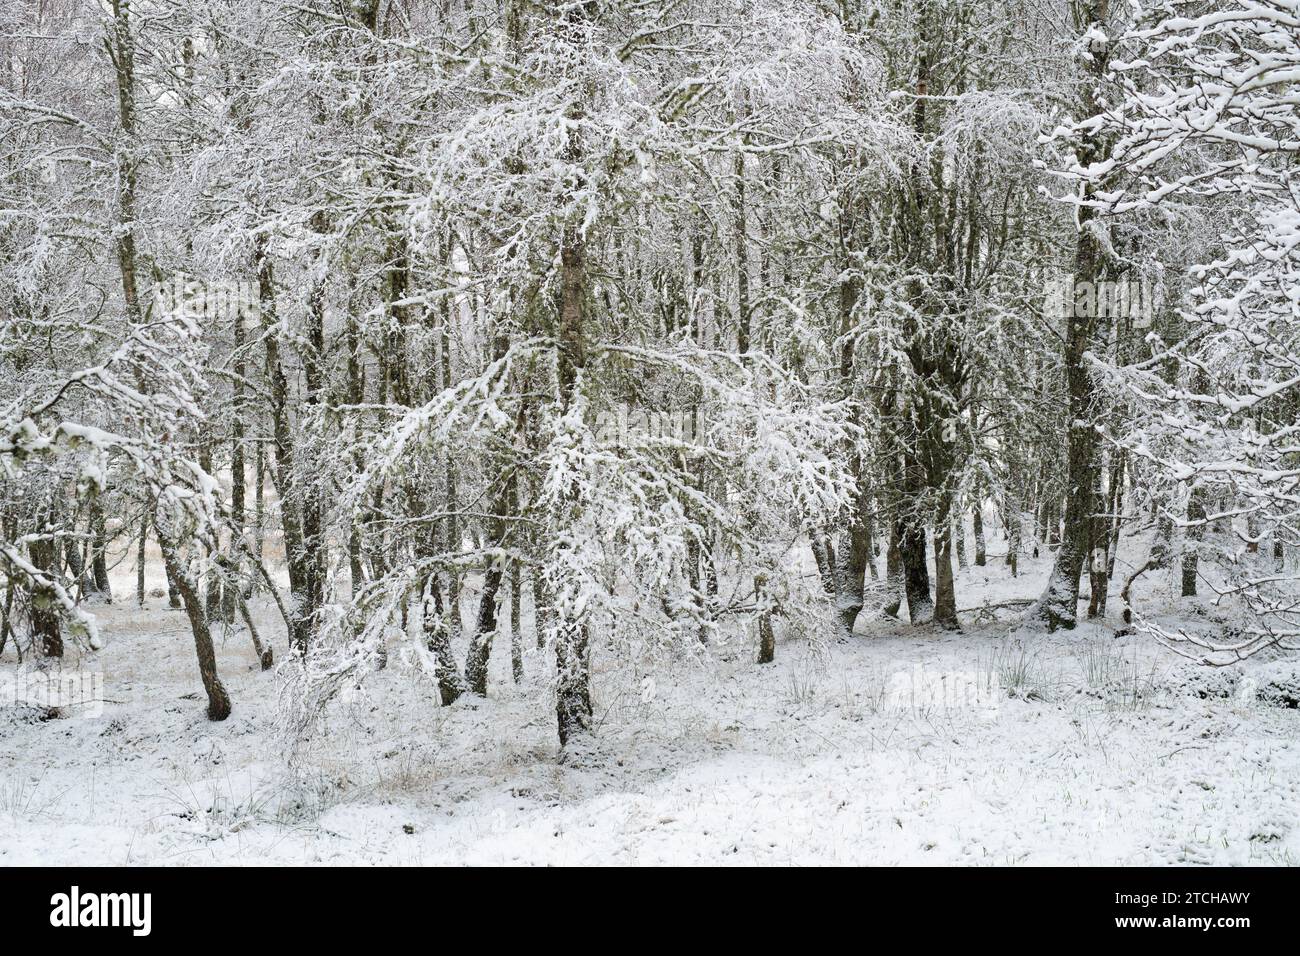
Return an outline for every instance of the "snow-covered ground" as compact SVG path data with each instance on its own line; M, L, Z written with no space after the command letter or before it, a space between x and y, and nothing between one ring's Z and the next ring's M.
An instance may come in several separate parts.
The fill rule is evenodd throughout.
M185 616L154 597L144 611L121 601L100 616L109 646L81 663L105 674L103 715L28 722L16 708L0 708L0 864L427 863L1295 864L1300 861L1300 711L1260 699L1249 687L1296 679L1292 661L1253 661L1229 672L1198 669L1139 637L1114 637L1114 621L1058 636L1015 637L1010 616L970 616L964 634L948 634L864 616L854 640L817 649L794 641L780 643L775 665L756 667L748 643L714 648L709 661L666 662L633 674L596 655L597 752L579 767L559 763L551 708L538 681L512 685L506 646L495 649L490 697L442 709L399 659L332 715L308 752L289 766L276 726L277 676L257 670L246 633L232 630L220 648L220 669L234 702L234 715L219 725L206 721ZM1031 561L1015 582L992 555L989 568L967 568L959 577L959 604L966 607L1036 592L1046 561ZM263 608L263 629L282 653L285 641L271 610ZM524 660L530 677L544 670L534 651Z

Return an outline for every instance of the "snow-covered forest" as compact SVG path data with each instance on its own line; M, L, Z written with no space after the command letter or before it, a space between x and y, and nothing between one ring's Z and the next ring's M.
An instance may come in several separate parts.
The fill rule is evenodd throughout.
M0 0L0 863L407 862L837 863L1300 863L1300 114L1299 0Z

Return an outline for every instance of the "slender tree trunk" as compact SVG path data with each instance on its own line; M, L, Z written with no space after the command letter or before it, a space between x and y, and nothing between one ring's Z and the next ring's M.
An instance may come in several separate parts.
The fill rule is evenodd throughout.
M268 670L274 665L273 650L269 645L264 644L250 612L247 603L242 596L238 596L238 608L248 630L262 671Z
M811 539L810 544L825 593L833 599L837 592L834 550L830 544L828 536L819 529L814 529L811 533Z
M1099 402L1083 356L1097 345L1100 327L1095 289L1105 276L1105 251L1099 231L1105 228L1094 209L1084 205L1076 207L1077 222L1073 298L1068 318L1064 361L1068 399L1067 472L1065 523L1060 546L1045 591L1027 615L1044 623L1049 631L1076 627L1080 575L1088 554L1098 502L1096 498L1098 459L1097 437L1093 425ZM1086 0L1078 5L1085 30L1105 27L1109 0ZM1079 161L1084 167L1105 157L1107 150L1099 132L1086 135L1078 148ZM1099 86L1103 81L1109 58L1094 52L1089 61L1087 82ZM1084 92L1085 116L1097 113L1096 88ZM1093 183L1084 183L1084 200L1093 197L1098 187Z
M687 546L687 581L691 596L691 602L700 624L697 635L701 644L708 643L708 628L703 625L706 611L701 578L701 550L698 538L692 536L689 540Z
M513 681L517 684L523 680L524 675L522 649L521 585L520 563L516 560L511 562L509 580L510 597L511 657Z
M1207 518L1204 489L1198 486L1193 488L1189 498L1188 509L1189 526L1186 533L1187 545L1183 555L1181 571L1181 597L1197 597L1197 587L1199 556L1199 546L1204 534L1204 523Z
M356 318L357 309L350 309L345 322L343 337L346 356L347 381L345 399L348 404L359 405L365 401L365 381L362 363L360 332ZM349 568L349 588L351 597L355 600L366 579L363 557L362 528L365 519L355 515L350 520L347 548ZM353 473L358 475L363 472L365 465L362 452L358 447L352 454Z
M182 608L182 604L181 595L177 585L177 582L169 566L164 561L164 568L167 587L169 608L173 610L177 610Z
M458 503L457 470L452 459L449 455L445 463L446 505L447 518L446 525L446 551L454 557L461 552L461 530L458 518ZM452 387L451 348L451 332L452 310L449 298L445 306L440 347L440 360L443 390ZM459 636L462 630L460 603L460 571L453 563L448 572L448 593L450 626L453 634Z
M230 514L233 558L228 564L230 573L226 589L223 619L233 621L237 604L243 600L240 581L242 577L241 548L235 545L242 541L246 525L246 463L245 420L246 410L244 380L247 373L245 330L246 320L245 297L241 295L234 304L232 322L233 359L232 366L233 375L231 461L231 505Z
M716 530L711 530L709 543L703 554L704 560L706 603L705 611L711 620L715 620L718 610L719 582L719 565L717 545Z
M33 637L43 656L50 658L62 658L64 654L64 645L56 595L52 588L42 584L32 586L30 597L30 615ZM38 509L37 533L39 537L29 545L29 556L32 566L48 578L54 579L60 576L57 557L58 547L54 536L53 505L47 504Z
M254 533L253 552L258 563L262 563L266 514L265 509L266 463L265 444L258 440L256 450L255 479L256 483L255 494L255 519L256 525Z
M868 473L857 446L851 446L848 457L850 474L853 480L853 497L848 516L848 524L838 548L836 599L842 637L851 637L857 618L864 604L864 577L870 554L869 512L871 499ZM861 407L855 396L856 308L861 289L860 280L854 277L851 267L847 239L842 228L840 242L843 273L838 285L839 335L839 386L841 398L850 403L852 423L860 426L862 417Z
M755 602L759 609L757 621L759 640L759 646L757 658L757 664L770 663L774 661L775 648L775 640L771 609L765 606L766 596L766 577L760 574L755 576L754 582L755 592Z
M6 582L4 603L0 611L0 655L3 655L4 651L13 632L12 619L13 606L15 593L15 581L11 576ZM22 654L21 647L15 644L18 660L22 663Z
M897 420L901 441L902 472L896 513L905 590L912 624L929 624L934 618L935 604L930 592L926 540L926 515L922 512L938 470L933 461L941 455L940 443L941 415L934 393L942 372L935 357L936 343L922 324L927 317L937 324L932 291L917 277L908 280L906 292L909 305L903 324L904 347L917 382L916 393ZM933 193L924 164L919 160L912 162L906 195L906 214L899 219L906 232L907 258L917 274L930 265L923 260L937 252L929 247L930 221L938 211L941 197ZM931 69L929 28L930 12L927 4L920 9L921 51L917 62L916 95L912 104L913 131L920 142L927 138ZM950 516L946 511L938 517L936 550L950 556ZM951 588L951 563L942 584Z
M425 594L422 602L423 624L427 648L434 658L440 697L442 706L451 706L466 690L465 682L457 666L450 640L447 611L444 605L438 575L431 572L425 582Z
M497 632L503 573L500 557L492 557L484 573L484 585L480 595L478 612L465 666L465 675L470 690L480 696L486 696L488 669L492 642Z
M90 516L91 548L90 554L91 576L95 592L107 603L112 603L112 594L106 560L108 541L105 517L101 502L97 499L90 504Z
M535 567L530 570L530 587L534 617L534 627L537 650L545 650L549 635L554 632L554 609L553 600L539 570Z
M837 605L842 636L851 638L856 620L864 605L864 581L866 568L869 558L869 541L861 515L864 495L860 488L856 499L858 507L853 510L857 513L850 519L854 522L847 533L845 545L840 549L841 561Z
M934 621L945 628L955 630L960 628L957 614L953 566L952 523L950 516L951 504L946 497L941 504L937 518L934 545L936 571Z
M867 512L864 519L864 528L866 539L866 566L869 578L874 581L878 579L878 572L875 563L875 557L878 553L878 545L876 540L874 515L870 510L874 503L868 502L867 507Z
M1127 466L1127 455L1121 450L1116 456L1111 470L1111 524L1109 534L1107 575L1113 581L1115 576L1115 564L1121 537L1125 504L1125 489Z
M484 575L484 582L474 634L471 640L465 670L467 680L472 691L481 696L486 696L487 673L492 642L498 630L502 597L501 590L505 576L506 552L511 542L512 521L518 505L518 491L516 473L508 463L503 463L508 472L501 477L501 488L494 500L492 516L487 520L487 531L492 550ZM499 328L493 338L493 356L496 361L502 360L509 351L509 339L503 329ZM522 429L522 421L517 425L516 438Z
M138 170L137 141L135 122L134 45L131 29L129 0L112 0L113 24L111 34L106 43L114 70L118 104L119 138L114 159L117 172L117 227L114 231L114 244L127 324L133 327L141 322L138 286L135 211ZM143 517L138 556L137 585L138 602L143 607L145 596L145 548L149 523Z
M137 542L136 581L136 594L138 606L144 607L146 598L146 554L149 520L147 516L142 516L141 521L140 533Z
M257 242L259 296L263 320L266 372L270 387L270 404L275 465L273 477L279 498L290 590L294 598L290 642L294 653L305 653L310 641L317 604L316 578L313 572L314 552L309 546L303 524L304 496L298 487L295 472L295 446L290 418L288 384L281 361L277 333L273 266L268 253L265 236L259 236Z
M169 575L175 582L184 605L194 639L201 680L208 699L207 715L211 721L224 721L231 713L231 701L217 673L215 651L206 615L195 584L180 563L177 555L166 534L156 526L157 535Z
M900 515L898 522L899 553L905 593L911 624L928 624L934 619L934 603L931 595L927 559L926 527L913 515Z
M305 606L300 611L304 623L303 634L299 640L299 650L304 652L317 624L317 615L324 603L325 547L323 520L322 488L319 481L305 481L299 493L302 504L302 540L303 548L301 577L304 587ZM325 324L325 282L323 275L313 283L308 299L306 341L302 354L305 388L303 398L306 414L311 416L324 400ZM325 212L317 211L312 218L312 229L319 237L328 230Z
M734 161L734 179L736 194L734 237L737 277L737 350L742 356L750 350L750 338L749 265L746 220L746 194L744 153L737 152Z
M222 616L222 596L224 588L223 576L220 572L216 554L210 554L212 560L203 580L207 587L203 590L207 622L225 622ZM212 475L214 471L209 437L206 433L200 438L199 465L205 473Z
M13 633L13 611L17 582L16 575L6 575L4 602L0 619L0 656ZM0 509L0 531L9 541L17 537L17 522L12 508ZM22 648L16 641L15 648L19 662L22 663Z
M88 576L88 567L77 540L69 539L63 542L64 561L70 576L75 583L82 597L89 597L94 591L93 583Z
M889 542L886 555L886 584L888 593L892 596L890 602L884 609L884 613L891 617L898 617L905 596L900 533L901 526L898 520L892 519L889 524Z
M1123 503L1123 459L1118 454L1111 464L1106 498L1108 514L1096 516L1093 523L1092 557L1094 564L1090 577L1091 595L1089 605L1089 617L1104 617L1107 608L1109 586L1114 574L1114 567L1120 533L1120 525Z
M559 605L555 644L557 676L557 724L561 747L565 749L576 736L590 734L592 723L588 624L585 614L574 605L574 596L566 593ZM558 374L562 402L567 410L576 398L585 359L584 301L586 293L586 255L585 240L576 224L566 227L561 250L561 297ZM575 495L569 506L576 510L579 506Z
M1008 550L1006 560L1012 577L1018 577L1018 559L1022 547L1023 525L1023 518L1019 498L1014 498L1007 502L1007 509L1006 513Z
M914 449L904 454L899 504L896 513L897 531L905 594L911 623L917 625L931 623L934 613L934 603L930 589L930 581L927 563L927 536L924 520L918 509L924 493L924 469Z
M1093 496L1095 512L1088 524L1088 553L1087 562L1090 590L1087 618L1092 619L1103 615L1108 587L1109 547L1109 532L1110 520L1105 511L1104 505L1107 499L1100 485L1103 469L1099 467L1095 470L1094 479L1097 483L1094 487Z

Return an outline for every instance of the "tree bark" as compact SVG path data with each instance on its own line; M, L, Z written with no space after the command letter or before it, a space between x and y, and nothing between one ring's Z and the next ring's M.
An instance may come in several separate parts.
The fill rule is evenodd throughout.
M512 673L513 680L517 684L523 680L524 675L522 649L521 594L521 575L518 560L512 560L510 566L509 582L510 596L510 638Z
M757 660L758 665L774 662L775 646L775 640L771 609L765 606L765 598L766 578L762 575L756 575L754 581L755 602L759 609L757 621L759 641Z
M556 629L557 703L557 726L562 749L576 736L588 734L591 730L592 712L589 675L590 666L588 625L584 614L569 606L567 599L561 607ZM561 251L561 305L558 350L558 375L562 401L566 410L576 398L579 379L586 360L584 321L584 303L586 287L586 241L577 225L569 225L565 230ZM579 507L575 499L570 507Z
M193 635L201 680L208 699L207 716L214 721L223 721L230 715L232 707L230 699L217 673L215 652L206 615L195 584L180 563L173 546L162 529L155 526L163 555L164 561L182 599Z
M545 581L538 569L534 566L530 573L530 588L534 613L534 627L537 650L544 650L549 637L554 632L554 611L553 600Z
M232 309L233 374L231 460L231 506L230 513L232 548L235 556L230 564L230 579L227 583L226 606L222 609L225 620L233 620L236 603L242 602L240 549L237 545L242 541L246 524L246 500L245 395L244 380L247 372L245 332L246 320L244 295L237 298Z
M942 627L953 630L959 629L956 603L953 565L952 526L950 515L951 506L946 497L940 506L936 522L934 546L936 573L933 620Z
M827 534L819 529L814 529L810 535L810 544L825 593L833 600L837 592L835 550L831 545Z
M461 551L461 531L458 518L457 470L450 455L445 463L446 507L447 516L446 527L446 551L454 557ZM444 319L440 339L440 364L443 389L448 389L452 387L451 346L451 336L450 329L452 317L451 303L448 298L443 315ZM460 571L454 564L448 570L449 623L453 634L460 636L462 628L460 602Z
M64 645L56 595L51 587L38 583L33 585L30 595L30 612L32 633L42 655L49 658L62 658L64 654ZM29 556L32 565L45 576L51 579L58 577L57 544L54 534L53 509L47 504L38 511L37 537L29 546Z
M1018 577L1018 558L1022 547L1023 525L1023 518L1019 498L1012 498L1006 505L1007 540L1008 549L1006 563L1009 567L1012 578Z
M1204 534L1204 523L1207 518L1204 489L1195 486L1190 495L1188 506L1188 516L1189 524L1186 534L1187 543L1182 560L1181 575L1181 597L1197 597L1197 585L1199 561L1199 546Z
M262 671L270 669L274 664L273 650L270 646L263 643L244 597L238 596L238 608L248 630Z
M144 607L146 598L146 553L149 519L142 515L140 523L140 532L137 542L136 585L137 606Z
M499 627L501 590L505 577L506 550L511 543L511 523L518 506L518 491L516 473L508 462L501 462L506 472L500 476L500 486L493 502L492 514L486 523L486 532L492 549L484 573L484 581L474 633L471 640L465 668L466 678L472 691L480 696L486 696L486 683L491 646ZM493 354L496 361L502 360L509 351L509 338L500 326L493 337ZM516 427L522 429L522 421Z
M303 524L304 500L295 475L295 446L290 419L288 385L280 357L278 337L275 329L276 315L273 266L268 253L265 236L259 236L257 242L259 297L263 322L266 372L270 387L274 465L272 476L279 498L290 590L294 597L290 640L294 653L305 653L310 641L317 604L317 578L314 572L314 552L309 548Z
M430 573L425 582L425 595L422 603L423 625L427 648L434 658L441 705L446 706L453 704L466 690L465 682L457 666L452 649L448 627L448 618L437 573Z
M555 629L557 730L562 750L567 750L576 739L591 734L593 713L590 691L589 627L585 610L577 604L570 583L566 581L553 603L556 613ZM571 220L564 228L560 244L560 304L557 333L557 374L561 411L567 414L577 399L586 357L585 302L587 291L587 247L582 225ZM584 110L580 102L575 102L565 113L570 125L564 158L577 169L583 160L580 125ZM581 30L586 22L595 16L595 5L581 4L566 8L559 16L564 26ZM564 506L567 513L561 521L571 520L581 507L575 489L570 489Z
M91 545L90 555L91 575L95 591L106 603L112 603L112 595L106 560L108 544L105 517L101 502L97 499L90 504L90 523Z
M934 619L934 603L931 595L927 559L926 527L913 515L900 514L898 525L899 554L906 600L908 605L910 622L914 624L928 624Z
M1096 288L1105 275L1106 253L1097 231L1104 227L1095 209L1082 204L1077 208L1077 238L1073 274L1073 302L1068 314L1064 361L1068 399L1067 466L1066 504L1062 537L1046 589L1027 616L1043 623L1049 631L1076 627L1080 576L1092 539L1091 527L1098 509L1095 491L1098 484L1097 437L1093 426L1099 403L1083 356L1097 344L1100 324ZM1084 116L1098 113L1097 89L1103 81L1109 58L1094 51L1089 61L1087 82L1094 86L1083 93ZM1087 0L1078 6L1084 30L1105 26L1109 0ZM1085 135L1077 151L1080 165L1087 166L1105 157L1107 150L1099 132ZM1096 196L1098 185L1085 181L1082 199L1087 200Z
M474 632L467 655L465 670L465 675L470 690L477 695L485 697L487 693L487 680L491 646L497 632L500 595L503 574L500 557L489 558L484 574L484 584L480 597Z
M905 594L905 588L903 580L903 569L900 542L900 523L895 519L889 522L889 540L886 556L886 580L887 592L893 597L884 609L884 613L891 617L898 617Z

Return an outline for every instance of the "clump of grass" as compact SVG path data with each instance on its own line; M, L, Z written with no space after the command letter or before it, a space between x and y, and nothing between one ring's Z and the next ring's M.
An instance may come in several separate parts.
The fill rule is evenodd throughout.
M168 788L166 792L173 807L173 815L192 824L195 834L207 840L217 840L256 824L275 820L277 815L268 809L275 792L273 788L265 787L238 792L228 777L224 783L197 790L189 784Z
M862 681L851 684L848 677L842 675L840 683L841 709L846 718L855 721L861 720L866 714L874 714L879 712L887 705L890 689L891 671L879 664L870 668Z
M12 818L15 822L29 820L47 813L63 794L48 797L39 794L43 776L34 783L15 775L9 782L0 782L0 811Z
M1135 647L1131 656L1125 653L1125 648L1107 639L1086 641L1075 654L1080 666L1084 685L1092 695L1103 700L1108 707L1131 710L1149 706L1159 693L1160 683L1156 664L1144 665L1138 658Z
M791 670L787 678L785 692L785 701L793 706L808 706L816 699L819 689L819 680L813 669L804 667L797 667Z
M979 671L982 686L988 689L1000 687L1009 697L1027 700L1051 700L1057 693L1059 680L1046 668L1038 651L1029 649L1020 638L1009 638L997 647L988 656L980 658Z

